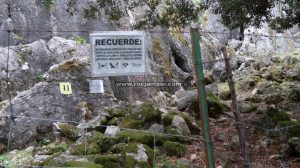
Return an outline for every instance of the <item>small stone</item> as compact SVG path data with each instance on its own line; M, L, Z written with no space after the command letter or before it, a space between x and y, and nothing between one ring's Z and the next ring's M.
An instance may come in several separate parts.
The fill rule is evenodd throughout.
M262 139L260 142L260 146L264 148L267 148L272 144L273 140L269 139Z
M239 148L239 136L237 135L235 135L231 137L230 140L230 146L232 149L236 149L235 150Z
M192 154L190 158L191 161L195 160L197 157L197 155L196 154Z
M258 93L258 89L256 88L254 89L253 89L251 93L252 95L256 95Z
M27 62L26 61L24 65L22 65L21 69L24 71L29 70L29 67Z
M232 112L225 112L226 115L232 118L234 118L234 113Z
M278 159L282 158L282 156L278 154L274 154L276 155L272 155L271 154L270 159L274 160L278 160Z
M225 142L226 140L226 136L224 134L220 133L218 133L216 137L216 140L221 142Z
M120 128L116 126L108 126L105 131L104 135L108 136L109 137L115 137L115 136L119 131L120 133Z
M221 122L223 122L229 119L223 116L222 116L216 121Z

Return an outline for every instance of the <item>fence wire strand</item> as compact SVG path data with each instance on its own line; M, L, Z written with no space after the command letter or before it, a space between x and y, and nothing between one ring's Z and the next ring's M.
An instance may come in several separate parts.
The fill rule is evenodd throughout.
M9 73L10 71L9 67L11 43L10 40L12 34L17 32L28 33L61 33L65 34L70 33L81 33L88 34L95 31L69 30L26 30L21 27L15 27L14 31L6 30L0 30L0 32L6 32L8 37L7 40L7 50L6 75L7 92L9 100L9 110L10 114L6 115L0 115L0 117L9 119L9 130L7 142L7 152L10 152L11 142L12 141L11 136L13 129L13 125L20 120L36 120L54 122L68 123L73 124L82 124L82 122L77 121L73 121L54 119L41 118L37 117L29 116L16 116L13 109L11 88L10 86L12 81L11 81ZM161 135L166 136L186 138L194 141L205 142L205 139L201 136L187 136L174 134L162 133L155 132L147 130L141 130L124 128L120 128L120 130L139 131L153 136L153 167L155 167L157 163L156 160L156 153L157 147L156 140L157 142L156 136ZM235 124L241 124L248 127L252 128L256 128L262 130L265 134L267 139L269 139L270 133L279 133L285 131L282 139L282 143L286 142L288 131L288 129L296 127L300 127L300 124L291 125L283 127L277 128L269 128L271 127L265 128L254 124L250 124L246 122L235 122ZM274 38L283 39L296 39L300 38L300 36L289 36L285 34L279 35L269 35L253 33L247 33L243 36L258 37ZM200 36L211 35L230 35L233 33L227 32L208 31L199 29ZM88 133L88 129L86 126L84 129L84 159L87 160L88 151L87 153L88 144L87 137ZM286 167L294 162L299 161L300 158L298 158L288 161L284 160L280 160L281 167ZM261 155L267 156L265 164L265 167L267 167L271 164L269 150L265 149L267 153ZM156 34L164 34L169 32L167 31L143 30L147 33ZM202 65L211 64L226 61L223 59L217 59L219 60L207 61L202 62ZM16 166L23 167L35 167L40 168L41 166L36 166L19 164ZM190 31L184 31L180 30L175 33L190 34ZM97 125L102 128L106 128L110 125ZM60 82L60 80L55 80L47 81L45 82ZM8 18L12 17L11 16L11 11L9 8ZM144 81L147 76L156 76L154 75L144 75ZM51 168L51 166L43 166L41 167L47 168ZM212 139L211 143L215 143L216 141ZM9 1L8 7L11 7ZM252 150L251 153L256 152ZM173 33L170 30L169 33ZM81 165L84 167L86 165ZM259 153L255 153L256 155Z

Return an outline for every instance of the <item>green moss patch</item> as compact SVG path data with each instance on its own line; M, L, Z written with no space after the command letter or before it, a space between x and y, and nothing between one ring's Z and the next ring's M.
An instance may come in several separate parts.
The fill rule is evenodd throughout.
M88 158L88 160L93 162L97 164L103 165L104 168L122 168L121 163L122 163L121 156L115 155L89 155Z
M80 141L70 147L70 153L73 155L84 155L85 153L85 147L86 149L87 154L100 154L102 149L103 142L104 136L102 133L96 131L92 131L94 132L89 133L87 137L87 143L85 143L85 139L83 138L79 140Z
M120 132L116 135L116 139L120 142L133 142L145 144L152 147L154 144L154 138L151 134L141 131L125 130Z
M54 123L55 126L62 135L73 140L77 140L80 136L80 130L75 126L70 124L64 123Z
M289 94L288 97L289 101L294 102L299 102L300 100L300 89L292 89Z
M67 162L63 164L59 165L56 166L59 167L78 167L93 168L103 168L103 166L99 164L96 164L92 162L88 162L76 161L70 161L72 162Z
M136 129L151 125L151 124L155 123L159 123L161 120L161 112L151 103L143 103L143 104L136 106L133 108L132 108L130 113L125 115L125 116L120 124L120 127L127 128L134 128Z
M279 121L277 124L277 128L282 129L283 130L278 132L280 132L280 135L285 135L286 133L286 137L289 138L296 137L300 137L300 122L292 121Z
M281 94L282 93L275 93L268 95L266 98L266 103L269 104L276 104L282 102L284 100Z
M267 112L263 114L262 115L254 124L265 129L269 129L267 130L274 129L280 129L286 126L290 126L291 124L295 124L290 118L288 114L285 112L280 110L274 106L269 106ZM283 135L277 132L279 131L271 131L270 134L270 136L275 137ZM289 133L288 138L289 136L293 137L292 134L294 131L295 133L294 129L289 130ZM256 131L259 132L266 131L260 128L256 128ZM297 135L296 133L295 135ZM297 127L296 128L297 130Z
M18 167L19 163L21 165L30 165L30 161L31 161L33 157L32 158L32 153L25 150L16 150L0 155L0 162L6 167L12 168L14 167Z
M165 115L162 120L163 121L163 125L166 127L170 126L172 123L174 116L177 115L181 116L185 121L189 128L191 133L195 135L199 135L201 132L201 128L199 122L197 122L197 120L193 117L189 115L184 113L178 112L172 111L174 112L170 112Z
M65 61L59 66L59 70L63 72L79 72L83 70L84 68L85 70L86 64L86 63L81 62L76 59L72 59L70 60Z
M56 153L63 152L67 149L69 145L67 143L55 144L51 143L53 144L50 144L46 146L42 147L36 150L39 152L36 152L40 155L52 155Z
M180 143L168 141L167 141L165 142L164 142L163 146L165 150L167 155L170 156L176 156L180 157L185 155L187 153L187 149L186 145L184 145Z
M107 112L108 112L111 118L116 117L125 117L126 114L129 113L128 109L126 108L121 108L123 109L119 108L108 108L104 110Z
M135 166L142 167L148 167L150 168L153 162L154 157L153 159L154 151L148 146L143 144L135 143L121 143L112 147L110 150L111 153L120 154L121 154L122 159L121 163L122 167L137 167ZM139 149L138 145L143 145L141 146L145 149L145 153L146 153L148 157L147 161L141 161L139 162L133 158L134 157L129 154L137 154Z
M207 98L208 112L210 117L215 118L216 118L224 112L228 111L229 109L217 96L210 92L207 92ZM191 109L197 114L200 114L200 110L199 106L198 99L196 96L193 100L192 107Z
M258 105L251 102L247 102L247 101L245 102L241 102L238 104L238 108L241 113L249 113L255 111L258 107Z

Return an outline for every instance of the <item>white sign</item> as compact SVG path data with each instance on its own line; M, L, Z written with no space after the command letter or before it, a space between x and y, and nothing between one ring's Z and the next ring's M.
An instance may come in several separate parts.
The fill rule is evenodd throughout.
M89 83L90 93L104 93L103 81L101 80L89 80Z
M141 75L145 74L145 64L146 60L145 55L145 33L138 31L117 31L113 32L98 32L90 34L90 41L92 53L92 61L91 72L93 77L108 76L114 76L137 75Z

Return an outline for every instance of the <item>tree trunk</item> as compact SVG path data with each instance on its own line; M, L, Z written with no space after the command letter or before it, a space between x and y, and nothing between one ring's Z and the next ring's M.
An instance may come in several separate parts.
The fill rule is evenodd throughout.
M242 121L240 115L238 111L237 104L236 96L233 78L232 71L229 61L228 55L227 54L226 47L224 47L223 46L222 51L225 61L225 66L227 74L228 83L229 85L232 102L232 110L234 114L236 122L236 126L238 133L240 144L240 148L242 152L243 156L243 162L244 160L243 167L244 168L249 168L251 167L250 162L248 147L247 143L246 145L245 126Z

